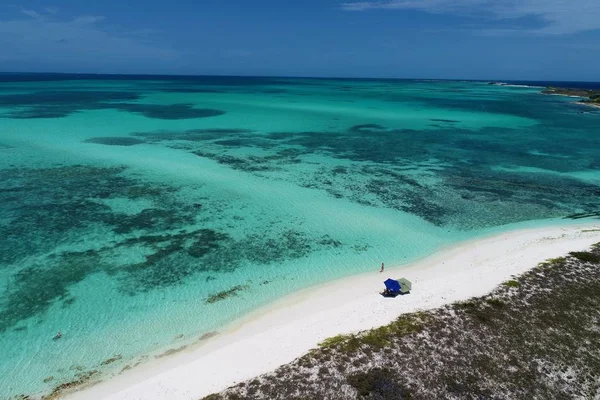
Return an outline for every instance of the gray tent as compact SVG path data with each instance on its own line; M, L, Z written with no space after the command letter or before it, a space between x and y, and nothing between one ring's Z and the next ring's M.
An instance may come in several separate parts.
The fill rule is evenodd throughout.
M412 288L412 283L408 280L406 278L402 278L397 280L400 285L400 293L405 294L410 292Z

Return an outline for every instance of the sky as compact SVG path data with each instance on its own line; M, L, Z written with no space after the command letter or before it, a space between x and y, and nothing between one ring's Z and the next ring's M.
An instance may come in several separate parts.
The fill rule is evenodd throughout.
M600 0L377 0L373 1L333 0L107 0L98 1L63 0L0 0L0 72L64 72L99 73L348 77L519 80L553 80L600 81Z

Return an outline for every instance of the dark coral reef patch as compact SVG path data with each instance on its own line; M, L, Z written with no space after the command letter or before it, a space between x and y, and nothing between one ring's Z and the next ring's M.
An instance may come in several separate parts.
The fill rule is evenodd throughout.
M131 146L139 144L146 143L144 141L135 138L125 137L99 137L95 138L91 138L84 141L86 143L92 143L113 146Z
M7 107L9 111L2 113L0 117L17 119L40 118L62 118L78 111L115 109L122 111L140 114L150 118L175 120L180 119L205 118L218 116L224 114L222 110L195 108L193 104L184 103L170 104L155 104L131 103L141 98L141 94L134 91L129 92L123 91L66 90L64 91L42 91L29 93L0 95L0 107Z
M233 137L245 136L253 132L252 130L244 129L235 129L207 128L205 129L195 129L179 131L163 131L135 132L131 134L134 136L143 138L148 142L152 143L166 141L184 141L199 142Z
M149 118L164 119L171 120L205 118L219 116L225 114L225 111L220 110L196 108L191 104L172 104L166 105L130 103L115 104L118 110L141 114Z
M137 100L140 96L136 93L131 92L103 91L73 91L65 90L63 91L43 91L19 94L10 94L0 96L0 106L13 108L7 113L3 114L4 117L20 119L35 118L60 118L65 117L77 111L98 109L113 108L112 102L128 101Z
M518 129L498 128L465 129L452 126L460 120L430 118L441 123L438 127L420 130L388 127L368 122L350 127L346 130L293 132L289 131L261 133L242 128L220 129L205 128L180 131L139 132L134 135L151 143L164 141L169 146L187 150L201 157L208 158L230 168L266 177L283 175L303 187L325 191L335 198L345 198L367 206L392 208L415 214L436 225L451 225L466 229L474 229L530 219L561 217L572 214L593 212L600 208L599 185L559 174L598 168L598 138L586 136L583 140L584 146L575 145L569 138L571 127L560 119L544 126L546 135L538 135L539 126ZM305 156L317 154L345 161L346 165L310 167L299 173L295 165L307 161ZM240 154L239 148L249 149L248 154ZM519 169L514 167L523 166L540 170ZM562 143L558 151L555 143Z
M200 210L192 204L183 203L177 196L177 187L148 183L129 176L126 169L74 165L39 169L11 168L0 171L0 200L4 206L0 211L9 224L0 225L0 268L11 271L8 285L3 294L0 313L0 332L12 327L18 327L20 322L33 317L41 317L48 308L57 302L66 308L78 300L69 292L72 286L83 281L90 275L101 273L115 279L121 292L130 295L181 284L196 274L229 272L249 263L269 264L307 256L311 252L342 245L333 238L315 238L300 230L266 230L239 238L230 237L226 227L203 227L198 218L201 212L202 221L220 221L219 206ZM124 213L109 207L113 199L154 205L135 212ZM121 255L126 254L142 254L138 260L123 263ZM99 233L104 233L89 245L80 240ZM75 245L78 250L64 250Z

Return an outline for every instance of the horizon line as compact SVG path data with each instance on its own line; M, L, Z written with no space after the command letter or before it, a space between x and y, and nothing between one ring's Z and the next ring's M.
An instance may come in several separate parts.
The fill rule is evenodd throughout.
M243 78L272 78L295 79L314 79L353 80L372 80L437 81L459 81L500 83L505 82L562 82L585 83L591 83L600 84L600 81L570 80L541 80L519 79L496 79L474 78L411 78L389 77L363 77L341 76L337 77L329 76L308 76L280 75L249 75L205 74L176 74L154 73L110 73L88 72L38 72L16 71L0 71L0 76L5 75L76 75L106 77L118 76L145 77L179 77L183 78L204 77Z

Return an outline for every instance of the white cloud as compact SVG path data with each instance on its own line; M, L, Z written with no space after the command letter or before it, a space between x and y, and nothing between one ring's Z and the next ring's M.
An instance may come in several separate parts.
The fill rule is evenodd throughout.
M447 12L464 8L474 5L478 5L485 2L485 0L460 0L456 1L448 0L393 0L389 1L374 1L352 2L345 3L341 6L346 10L357 11L362 11L372 9L415 9L433 12Z
M46 65L64 65L70 63L81 65L92 65L101 61L102 65L119 67L134 62L170 60L179 56L177 52L136 36L103 28L100 23L106 19L101 16L80 16L70 20L61 19L56 15L29 10L20 10L26 17L0 20L0 62L42 63Z
M105 18L104 16L80 16L73 19L72 23L83 25L88 24L92 24L100 22L106 19Z
M524 29L531 32L546 34L565 34L591 30L600 29L600 0L594 0L386 0L384 1L369 1L347 2L342 5L343 9L350 11L363 11L377 9L400 10L416 10L438 14L452 14L466 16L485 16L499 20L504 20L528 17L536 17L542 20L545 24L544 28Z
M41 19L42 17L43 16L39 13L33 10L27 9L22 9L21 12L25 15L30 17L34 19Z

